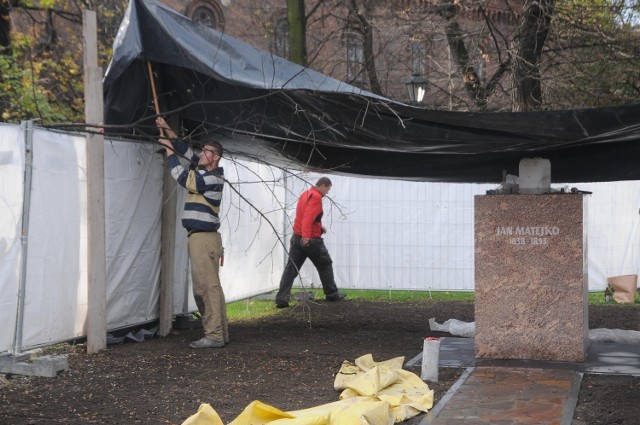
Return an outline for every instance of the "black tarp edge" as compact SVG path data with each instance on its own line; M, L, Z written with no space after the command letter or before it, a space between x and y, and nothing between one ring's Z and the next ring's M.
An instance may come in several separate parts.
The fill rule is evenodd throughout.
M578 110L508 113L484 113L432 111L407 105L377 96L254 48L231 37L196 23L154 0L132 0L114 45L113 59L104 78L106 126L123 126L135 134L154 135L152 97L145 62L152 62L163 112L169 112L181 122L187 135L194 140L216 137L222 141L228 151L278 166L309 169L353 175L440 182L500 183L503 171L517 175L519 161L524 158L541 157L551 159L552 180L558 182L591 182L640 179L640 172L635 162L640 152L640 105Z

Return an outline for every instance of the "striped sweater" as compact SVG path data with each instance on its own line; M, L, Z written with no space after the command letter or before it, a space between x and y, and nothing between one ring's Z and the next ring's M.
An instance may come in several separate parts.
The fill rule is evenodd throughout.
M173 177L179 185L188 190L188 194L185 202L182 220L183 227L190 231L217 231L220 225L220 212L224 179L223 167L210 171L196 168L199 158L183 140L175 140L173 144L175 151L191 160L187 169L180 162L178 155L171 155L166 159Z

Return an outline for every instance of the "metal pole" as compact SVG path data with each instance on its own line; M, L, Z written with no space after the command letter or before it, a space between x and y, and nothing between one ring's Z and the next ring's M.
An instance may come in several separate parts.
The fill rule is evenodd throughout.
M288 185L290 180L286 171L282 170L283 181L284 191L284 201L283 214L281 222L282 228L282 239L284 252L283 265L283 271L286 266L288 261L287 238L286 238L289 225L287 218L287 209L289 197L289 189Z
M23 189L23 202L21 232L21 266L19 276L18 295L18 300L16 312L16 320L14 336L11 352L14 356L21 353L22 347L25 296L27 265L27 256L29 225L29 218L33 165L33 121L29 120L21 123L24 132L25 142L25 163Z

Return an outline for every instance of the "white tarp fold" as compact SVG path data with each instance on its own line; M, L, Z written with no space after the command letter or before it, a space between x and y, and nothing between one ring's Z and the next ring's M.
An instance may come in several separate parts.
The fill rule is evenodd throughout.
M107 270L107 327L112 329L153 320L158 317L161 250L162 172L162 161L159 155L154 154L151 146L122 141L112 141L105 144L105 187Z
M27 250L27 267L25 287L25 302L22 346L26 347L55 342L82 335L85 327L87 307L87 226L86 161L84 137L39 130L35 130L33 137L33 167Z
M24 143L23 134L17 126L0 125L0 322L2 326L0 333L0 353L9 350L12 345L16 321L20 267L22 257L21 250L21 234L23 203L24 157Z

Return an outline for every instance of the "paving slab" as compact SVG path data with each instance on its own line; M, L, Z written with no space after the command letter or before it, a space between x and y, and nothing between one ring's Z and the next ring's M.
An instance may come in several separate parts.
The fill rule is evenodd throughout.
M470 372L464 381L438 411L426 416L420 425L539 425L567 425L571 423L583 374L572 370L556 369L522 368L482 366L474 368L469 368Z
M475 359L474 338L443 337L441 341L438 367L453 367L466 369L459 379L422 420L419 425L522 425L526 424L571 425L583 373L640 376L640 344L591 342L588 347L586 361L577 363L530 360ZM405 367L421 367L422 352L406 363Z

